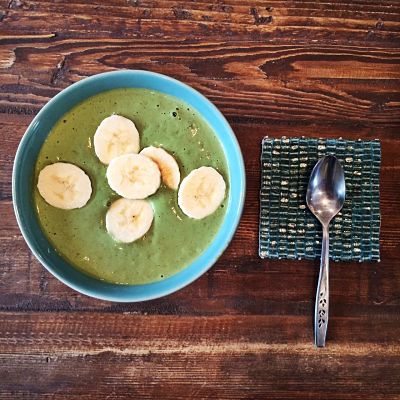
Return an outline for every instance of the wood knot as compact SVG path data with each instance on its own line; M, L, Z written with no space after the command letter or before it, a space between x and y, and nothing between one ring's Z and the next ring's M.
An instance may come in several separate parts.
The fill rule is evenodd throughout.
M128 0L127 3L131 5L136 7L140 6L140 0Z
M149 9L144 9L141 16L144 18L147 18L151 16L151 10Z
M231 5L227 5L222 2L218 2L220 3L208 5L208 9L211 11L213 11L220 12L229 13L233 11L233 7Z
M18 8L20 8L24 5L22 1L20 0L11 0L8 5L8 8L13 9Z
M173 7L172 10L174 15L176 19L182 20L189 19L192 17L192 14L188 11L184 9L181 7Z
M375 25L375 28L378 30L383 30L384 28L384 23L383 21L379 19Z
M68 70L67 63L67 57L65 56L64 55L57 65L56 68L53 73L50 80L51 85L52 85L56 84L58 80L60 80L67 71Z
M271 16L261 16L258 11L257 8L251 8L250 10L250 14L252 15L254 19L254 23L257 25L265 25L270 23L273 21L273 17Z

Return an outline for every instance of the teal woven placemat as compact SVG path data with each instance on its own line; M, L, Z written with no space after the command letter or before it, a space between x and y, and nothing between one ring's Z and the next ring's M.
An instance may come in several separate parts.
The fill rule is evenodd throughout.
M380 256L379 247L380 221L379 194L379 183L381 152L379 140L370 141L333 139L289 138L273 139L265 137L262 143L261 172L259 244L259 254L261 258L314 259L320 257L322 231L319 223L307 208L305 199L309 176L318 159L327 154L333 154L338 158L344 168L346 185L346 200L342 210L330 224L330 257L337 261L353 260L364 261L379 261Z

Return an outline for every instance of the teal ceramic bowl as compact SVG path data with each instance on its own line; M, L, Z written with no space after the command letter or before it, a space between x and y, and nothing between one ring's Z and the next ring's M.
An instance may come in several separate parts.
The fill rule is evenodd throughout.
M152 72L136 70L123 70L95 75L75 83L58 94L45 105L31 123L21 141L15 158L12 181L12 189L14 209L20 229L31 251L47 270L68 286L84 294L101 299L120 302L131 302L148 300L164 296L186 286L202 275L213 265L229 244L239 223L244 203L245 189L245 171L241 151L233 131L224 117L212 103L194 89L172 78ZM229 200L224 220L215 238L206 250L185 269L165 280L149 284L137 285L120 285L103 282L80 272L59 256L50 244L41 229L33 207L34 169L38 154L42 145L53 126L67 111L86 98L107 90L126 87L153 89L177 97L194 107L209 123L217 135L223 147L228 165L230 189Z

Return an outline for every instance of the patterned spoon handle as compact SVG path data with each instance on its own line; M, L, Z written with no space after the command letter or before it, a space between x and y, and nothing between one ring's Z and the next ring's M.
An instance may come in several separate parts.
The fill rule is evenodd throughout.
M315 305L314 328L314 335L315 345L318 347L324 347L325 345L328 324L329 306L329 230L328 226L323 226L323 234L321 258L319 277L317 289Z

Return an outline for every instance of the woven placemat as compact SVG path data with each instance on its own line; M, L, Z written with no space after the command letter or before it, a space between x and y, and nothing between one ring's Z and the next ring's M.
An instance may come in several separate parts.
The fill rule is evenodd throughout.
M367 141L358 140L293 138L272 139L267 137L262 140L259 243L259 254L261 258L315 259L320 257L322 232L320 224L307 208L305 199L309 176L318 159L327 154L333 154L338 158L344 168L346 185L346 200L342 210L330 224L330 258L337 261L355 260L362 261L380 261L379 245L380 225L379 190L381 150L379 140Z

